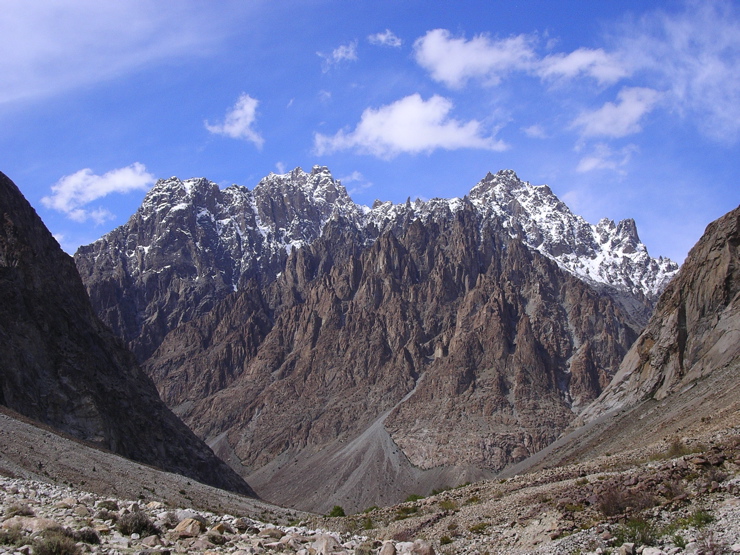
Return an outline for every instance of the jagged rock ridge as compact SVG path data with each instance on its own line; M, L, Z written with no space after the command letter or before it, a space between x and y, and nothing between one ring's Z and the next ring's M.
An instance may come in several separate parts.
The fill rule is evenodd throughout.
M522 243L494 220L485 221L472 203L468 202L448 218L411 221L402 234L385 231L367 248L358 247L360 232L338 217L330 221L317 241L291 254L280 277L269 288L259 288L255 282L220 302L213 311L172 331L145 365L169 405L270 500L303 508L324 510L336 501L353 510L403 499L412 489L456 485L465 476L489 475L547 445L558 436L579 409L600 394L636 335L618 304ZM375 466L367 468L358 462L371 460Z
M637 327L645 324L657 296L678 267L671 260L650 258L630 219L617 224L606 219L593 226L571 212L546 186L532 186L508 170L488 175L463 199L436 199L398 204L376 202L372 208L355 205L340 182L333 179L327 167L315 166L309 174L298 168L284 175L269 174L252 191L236 185L223 190L204 179L170 179L158 181L130 221L94 243L80 248L74 257L97 314L129 345L140 360L147 359L171 329L209 311L215 303L254 278L265 286L281 272L291 248L307 245L317 239L326 223L336 216L358 231L361 246L368 245L389 229L398 234L415 219L440 221L451 217L470 203L481 215L481 224L494 220L511 234L558 263L562 268L606 292L620 302Z
M5 175L0 174L0 358L0 403L20 413L77 437L97 444L129 458L188 476L209 484L254 496L250 487L229 468L162 403L152 382L140 369L132 355L94 314L72 258L64 253L15 185Z

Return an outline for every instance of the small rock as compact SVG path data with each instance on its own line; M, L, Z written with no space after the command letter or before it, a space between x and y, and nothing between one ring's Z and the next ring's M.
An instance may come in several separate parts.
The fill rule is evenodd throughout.
M81 517L85 517L90 516L90 512L88 508L83 505L76 505L73 510L74 514Z
M161 542L158 536L154 535L151 535L146 537L142 539L142 544L147 547L156 547L161 545Z
M332 553L335 549L340 547L339 543L333 536L326 534L321 534L315 537L317 538L312 543L311 547L316 550L317 554L322 555L328 555Z
M379 553L379 555L397 555L397 551L395 546L392 541L385 541L383 544Z
M416 539L410 552L413 555L435 555L435 552L432 546L429 542L422 540Z
M642 555L666 555L664 551L658 548L654 547L645 547L642 552Z
M282 538L285 534L282 530L275 528L265 528L259 532L258 536L264 538L271 538L278 539Z

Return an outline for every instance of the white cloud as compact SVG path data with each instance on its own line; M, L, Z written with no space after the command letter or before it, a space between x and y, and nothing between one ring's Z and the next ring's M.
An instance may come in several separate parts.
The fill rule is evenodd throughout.
M357 39L345 45L341 45L333 50L331 54L327 55L321 52L317 52L317 55L322 58L322 70L324 73L328 72L331 68L345 61L355 61L358 59L357 54Z
M618 103L607 102L598 110L583 113L573 121L572 127L579 127L583 136L601 136L618 138L639 132L641 128L641 119L654 108L661 96L659 92L649 88L634 87L630 88L623 88L618 94Z
M154 176L147 172L145 166L138 162L126 167L112 170L101 176L93 174L92 170L88 168L80 170L70 175L61 178L56 184L51 187L52 194L41 199L42 204L46 207L66 214L71 219L78 222L93 220L96 224L100 224L115 217L110 211L101 207L91 209L85 208L89 203L113 193L123 194L136 190L147 190L155 181Z
M584 173L596 170L607 170L618 171L629 163L633 155L637 150L636 145L629 145L617 151L613 151L609 146L603 143L595 144L594 151L580 160L578 165L576 171L580 173Z
M583 75L589 76L595 79L601 84L612 84L626 77L630 74L629 68L613 54L608 54L602 49L594 49L580 48L568 54L560 53L548 56L541 60L537 73L544 78L560 78L571 79Z
M677 113L690 117L705 134L723 142L734 142L740 138L740 13L736 3L719 0L687 1L684 10L674 13L659 11L649 14L638 21L624 25L619 38L621 55L654 82L656 87L668 92L666 100Z
M205 126L209 132L226 136L237 139L245 139L255 144L258 148L262 147L264 140L261 135L252 128L256 118L256 109L259 101L244 93L239 98L234 106L227 114L222 124L211 125L206 121Z
M372 187L373 183L365 179L361 172L355 170L349 175L339 178L339 180L346 188L347 184L355 184L350 188L348 190L348 194L352 195L356 195Z
M536 59L532 44L532 39L524 35L495 40L485 35L477 35L473 39L453 38L447 29L434 29L414 42L415 57L418 64L429 71L433 79L454 88L459 88L472 78L480 78L492 85L498 84L502 76L514 70L526 71Z
M544 139L548 137L547 133L542 126L538 124L535 124L521 129L525 135L531 138Z
M385 31L374 34L368 36L368 41L372 44L377 45L388 46L397 48L402 46L402 40L398 37L391 31L387 28Z
M448 117L453 107L451 100L435 95L425 102L419 94L413 94L395 102L377 109L369 108L364 111L358 124L354 130L349 132L342 130L332 136L315 133L315 149L318 155L344 150L354 150L387 159L392 158L402 153L428 153L437 149L453 150L463 148L471 148L491 150L503 150L507 147L502 141L484 136L481 124L475 120L463 122Z
M276 169L278 170L278 174L285 174L286 172L286 166L284 162L280 161L279 160L276 164Z
M104 81L175 58L207 55L219 41L233 28L239 14L254 9L229 0L229 9L217 10L191 3L185 6L176 3L151 0L132 0L124 2L100 2L96 0L45 0L41 2L27 2L16 0L2 2L0 13L0 86L0 103L50 95Z

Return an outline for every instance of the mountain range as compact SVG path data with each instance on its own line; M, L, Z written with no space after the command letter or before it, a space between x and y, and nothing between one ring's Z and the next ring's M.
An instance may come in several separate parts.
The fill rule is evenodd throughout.
M332 206L316 237L283 242L284 262L281 271L256 273L210 298L213 304L170 330L141 365L93 312L71 258L63 252L13 182L0 174L0 360L0 472L3 482L1 541L22 541L34 528L10 533L11 525L41 526L43 518L14 516L20 498L34 507L22 509L55 518L65 509L45 496L72 481L92 492L156 499L144 508L130 501L118 516L132 511L162 519L161 506L175 503L251 515L253 527L239 537L225 528L190 539L171 529L155 540L106 536L105 544L176 545L178 549L233 551L283 534L291 553L322 536L316 526L345 531L364 528L363 538L333 535L350 552L466 552L484 547L492 552L553 553L592 549L630 551L660 545L665 552L735 549L740 513L737 508L740 413L740 206L711 224L677 273L670 261L649 259L630 222L586 227L613 230L597 244L610 246L582 259L552 247L563 234L515 225L492 199L506 178L517 196L528 187L547 197L546 189L513 182L513 172L501 172L482 181L490 206L484 211L473 191L465 198L340 210ZM312 517L190 482L195 480L254 496L236 470L266 498L323 512L335 502L354 512L379 504L407 502L341 519L314 519L310 529L273 526ZM77 492L74 524L110 531L104 516L83 511L95 498ZM160 396L214 449L222 461L163 404ZM176 476L126 461L112 452L181 474ZM652 316L640 327L640 307L656 302ZM246 521L229 516L208 515L240 527ZM446 487L492 476L497 478L450 490ZM434 489L444 491L421 501L407 493L427 494ZM18 475L58 485L50 487L18 479ZM561 214L527 219L558 222ZM203 242L182 245L197 253ZM188 276L178 274L173 283L185 284ZM633 527L644 522L649 536ZM267 179L292 181L289 174ZM158 309L171 312L177 302Z
M549 445L610 381L677 267L671 260L650 258L631 220L590 224L570 211L546 186L531 186L509 170L487 175L462 198L357 206L327 168L316 165L309 174L301 170L266 177L252 190L236 186L223 189L205 179L159 180L127 223L76 253L75 260L97 314L132 348L168 406L267 499L303 509L323 511L338 501L352 510L400 500L412 493L492 475Z

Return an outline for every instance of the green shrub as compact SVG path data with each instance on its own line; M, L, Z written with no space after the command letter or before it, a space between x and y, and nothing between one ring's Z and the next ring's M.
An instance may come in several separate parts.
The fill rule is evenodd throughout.
M418 506L409 506L407 507L398 507L396 514L396 520L402 520L409 517L414 514L418 512Z
M483 533L489 525L488 523L482 522L469 527L469 531L475 533Z
M653 523L641 518L633 518L618 527L615 533L615 545L619 546L625 543L635 543L639 545L654 545L659 535Z
M457 509L457 505L453 500L449 499L445 499L441 501L440 501L439 505L442 510L455 510Z
M695 528L699 529L714 521L715 520L712 514L702 509L698 509L691 514L686 520L686 524Z
M443 545L447 545L453 542L453 541L450 537L445 535L440 538L440 544Z
M328 514L327 516L330 517L342 517L346 516L344 509L340 506L339 505L335 505Z
M425 498L423 496L416 494L411 494L403 501L406 502L414 502Z
M363 530L370 530L374 528L374 524L371 518L370 517L366 517L363 521L363 522L362 526Z

